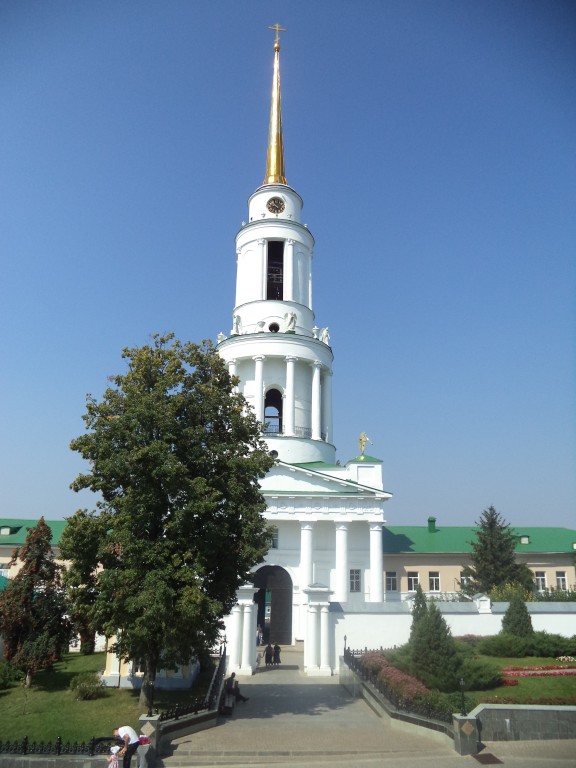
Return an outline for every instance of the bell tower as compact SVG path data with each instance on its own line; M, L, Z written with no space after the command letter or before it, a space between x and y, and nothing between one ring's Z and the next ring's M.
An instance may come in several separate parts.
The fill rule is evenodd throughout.
M231 372L240 378L239 388L254 409L269 448L281 460L288 463L335 463L335 448L333 444L331 388L333 354L330 346L328 328L316 327L312 299L312 269L314 238L302 219L303 201L299 194L289 186L285 177L281 106L280 69L280 32L284 31L277 23L275 29L273 75L266 171L263 183L248 199L248 219L236 236L237 271L235 304L229 336L218 335L218 350Z

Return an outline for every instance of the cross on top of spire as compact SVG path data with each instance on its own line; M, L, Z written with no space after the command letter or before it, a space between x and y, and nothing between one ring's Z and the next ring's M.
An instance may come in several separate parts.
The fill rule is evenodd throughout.
M269 29L276 32L276 35L274 43L274 49L279 51L280 47L280 41L279 32L286 32L286 29L282 28L277 22L275 25L269 27Z

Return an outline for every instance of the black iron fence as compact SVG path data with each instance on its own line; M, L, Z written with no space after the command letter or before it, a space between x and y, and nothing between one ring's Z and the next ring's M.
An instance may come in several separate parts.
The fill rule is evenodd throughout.
M362 657L365 653L378 652L382 650L370 651L368 649L354 650L345 647L343 657L345 662L350 669L357 674L360 679L369 683L397 710L429 719L452 724L452 712L442 708L430 701L404 698L396 692L384 681L378 678L377 674L365 668L362 664Z
M33 741L27 736L20 740L14 741L0 741L0 754L31 755L82 755L93 756L108 753L111 744L118 743L114 736L93 737L87 742L63 742L59 736L54 742L44 741ZM195 714L217 708L222 682L226 669L226 650L225 645L214 671L208 693L204 696L194 698L187 704L178 704L174 708L158 713L160 722L177 719L185 715Z
M87 742L63 742L59 736L54 742L40 741L31 741L27 736L22 739L13 742L7 741L0 741L0 754L32 755L84 755L93 756L108 753L111 743L117 743L116 737L93 737Z

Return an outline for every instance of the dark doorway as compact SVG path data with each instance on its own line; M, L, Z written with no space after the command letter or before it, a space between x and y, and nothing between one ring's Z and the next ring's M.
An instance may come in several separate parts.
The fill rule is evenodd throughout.
M254 586L260 589L254 597L258 607L257 612L257 624L262 627L264 644L270 642L282 645L292 645L292 581L290 575L282 568L278 566L263 566L254 575Z

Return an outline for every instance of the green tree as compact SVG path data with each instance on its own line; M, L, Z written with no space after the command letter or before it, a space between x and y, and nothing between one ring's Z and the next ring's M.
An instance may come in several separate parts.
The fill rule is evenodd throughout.
M412 619L409 642L411 642L413 638L418 622L427 614L428 607L425 595L424 594L421 586L418 582L416 589L416 593L412 609Z
M467 594L484 593L489 595L493 588L508 584L516 584L526 589L533 590L533 576L527 565L516 560L515 554L516 538L510 527L493 507L488 507L477 522L476 540L472 541L471 565L462 568L463 588Z
M456 690L461 662L456 645L448 626L440 611L434 603L429 603L426 611L417 622L410 642L411 662L413 674L426 685L431 688L437 688L443 691Z
M63 652L67 649L70 636L70 626L66 616L66 604L61 581L61 567L55 562L51 545L52 533L42 517L35 528L29 528L24 544L14 551L10 565L21 562L21 568L0 594L0 629L4 643L4 658L25 673L25 687L30 687L35 672L47 668L61 658Z
M99 562L99 547L106 538L109 524L108 515L95 516L84 510L79 510L76 515L69 519L60 541L60 553L68 562L68 566L63 575L63 580L66 587L70 615L73 631L80 637L80 651L86 655L94 651L96 630L96 601L98 585L97 572L94 568L94 564Z
M72 441L71 447L90 462L90 472L78 476L72 485L73 490L90 489L102 496L95 512L79 511L71 520L61 542L62 553L77 571L71 581L85 586L84 600L94 627L109 637L116 636L114 650L124 659L136 659L145 665L140 703L149 707L149 683L154 682L157 668L183 664L213 646L223 625L222 618L233 608L237 588L248 579L251 568L262 560L270 544L270 531L263 517L265 506L258 482L274 463L261 439L260 425L235 387L226 365L209 342L181 344L172 334L153 336L152 344L122 351L129 371L113 377L100 402L89 395L84 419L88 432Z
M502 621L502 632L520 637L530 637L534 632L531 619L524 601L519 597L513 597L506 611Z

